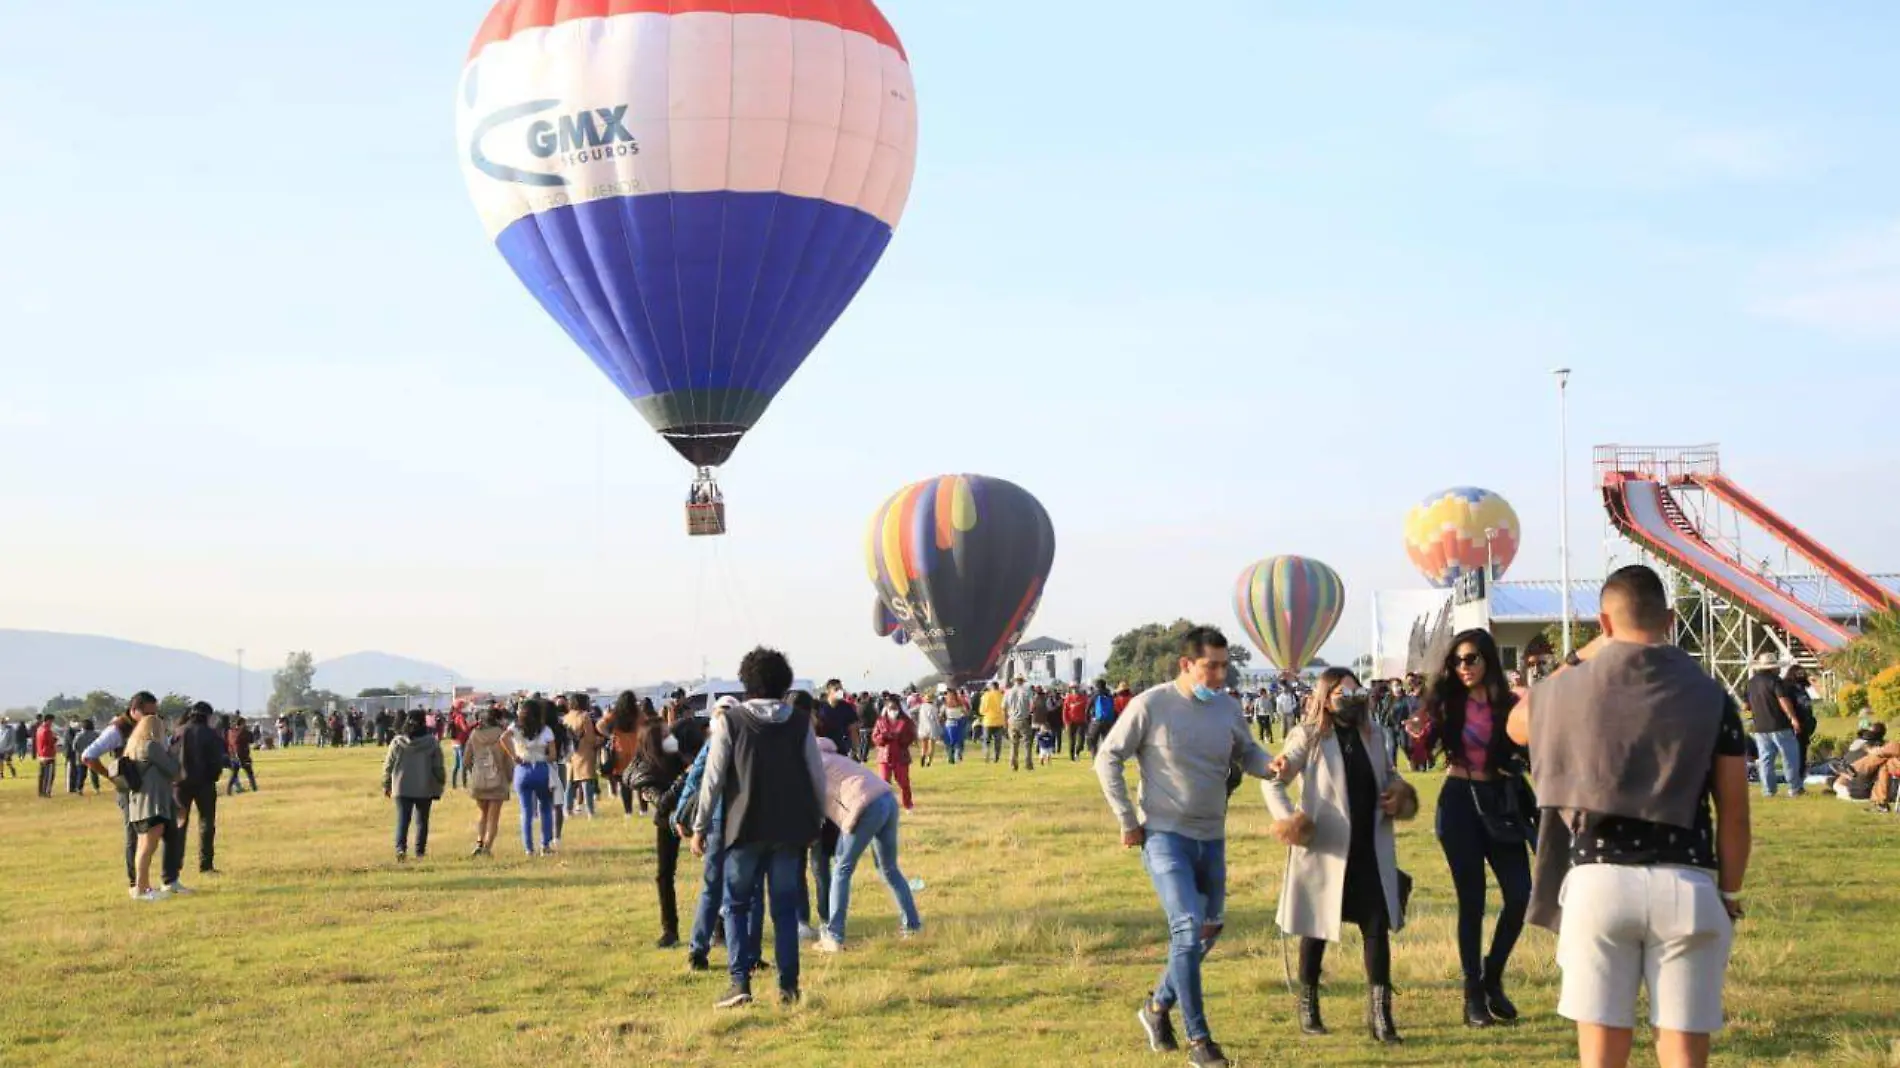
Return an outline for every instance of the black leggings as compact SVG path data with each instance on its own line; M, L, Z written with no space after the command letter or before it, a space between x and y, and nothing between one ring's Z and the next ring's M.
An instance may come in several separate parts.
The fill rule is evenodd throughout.
M1382 909L1373 921L1359 925L1363 938L1363 955L1368 985L1390 986L1391 961L1388 926ZM1324 956L1328 943L1323 939L1303 937L1300 943L1299 975L1302 985L1317 986L1320 981Z
M659 824L656 828L656 887L660 908L663 933L677 938L679 927L675 879L682 841L669 825ZM627 797L634 792L628 790Z
M1494 807L1495 784L1448 777L1440 796L1436 813L1436 831L1449 866L1458 903L1458 941L1461 966L1468 984L1501 977L1523 927L1531 889L1531 874L1527 845L1494 843L1480 815L1474 793L1483 790L1487 808ZM1502 902L1489 955L1480 960L1487 887L1485 869L1487 862L1498 881Z

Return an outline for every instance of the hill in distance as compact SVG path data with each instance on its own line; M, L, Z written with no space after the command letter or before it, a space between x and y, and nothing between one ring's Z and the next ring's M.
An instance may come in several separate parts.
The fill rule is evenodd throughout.
M243 708L250 713L264 709L277 663L240 672L237 664L196 653L101 636L0 629L0 709L38 707L58 693L80 696L100 688L122 697L144 689L162 696L172 692L208 701L223 711L238 706L241 686ZM378 652L361 652L316 663L315 686L348 696L366 689L406 683L427 687L471 684L462 674L442 665Z

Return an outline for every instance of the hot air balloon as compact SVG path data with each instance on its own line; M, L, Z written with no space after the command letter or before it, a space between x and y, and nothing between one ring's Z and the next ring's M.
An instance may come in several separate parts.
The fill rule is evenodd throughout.
M1254 563L1239 575L1233 603L1241 626L1261 653L1282 670L1301 671L1309 664L1335 628L1344 606L1344 586L1337 573L1320 561L1285 554Z
M1435 587L1450 588L1465 574L1484 574L1489 556L1492 580L1502 576L1510 566L1520 545L1519 519L1507 500L1488 490L1472 487L1455 487L1431 495L1407 512L1404 530L1407 554L1423 576Z
M890 637L893 643L902 646L910 644L910 638L907 630L903 628L897 628Z
M874 602L873 619L873 630L877 637L883 638L892 636L895 631L901 630L901 625L897 618L880 597Z
M889 607L912 642L949 681L960 683L991 677L1007 651L1020 641L1039 603L1054 556L1054 531L1047 513L1035 498L1012 482L978 475L945 475L906 486L884 502L872 516L867 535L867 567L882 602Z
M723 534L723 505L713 476L849 304L882 256L907 202L915 166L917 123L910 68L902 44L872 0L788 3L783 0L499 0L475 37L460 83L457 140L468 187L488 233L524 285L665 440L698 470L687 512Z

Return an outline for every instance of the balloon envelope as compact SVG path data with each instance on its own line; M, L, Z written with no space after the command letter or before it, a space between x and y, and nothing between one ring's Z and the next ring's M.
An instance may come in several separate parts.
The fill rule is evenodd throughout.
M1054 557L1054 531L1047 513L1031 494L1005 480L966 474L944 476L909 485L884 502L872 516L867 535L867 566L871 580L911 640L951 682L965 682L993 676L1003 655L1021 638L1039 602Z
M1503 576L1513 561L1519 546L1520 532L1518 516L1506 500L1492 491L1474 487L1454 487L1429 496L1406 513L1404 531L1407 553L1416 568L1434 587L1451 588L1465 573L1483 574L1487 561L1487 530L1494 532L1488 547L1494 579Z
M1241 626L1263 655L1282 670L1303 671L1333 632L1344 607L1344 585L1337 573L1322 562L1286 554L1261 561L1242 571L1235 588L1234 607Z
M458 98L458 149L468 187L487 231L520 280L644 417L681 455L698 466L722 464L852 300L883 254L908 200L916 157L916 113L909 64L899 38L871 0L788 3L784 0L500 0L489 13L468 55Z
M873 621L873 630L878 638L890 637L902 628L899 621L880 597L874 602Z

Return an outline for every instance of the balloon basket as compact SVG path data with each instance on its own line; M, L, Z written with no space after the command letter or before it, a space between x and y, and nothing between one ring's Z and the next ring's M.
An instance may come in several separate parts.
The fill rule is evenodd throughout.
M692 537L721 536L727 533L725 507L723 496L709 468L701 468L692 485L686 506L687 533Z

